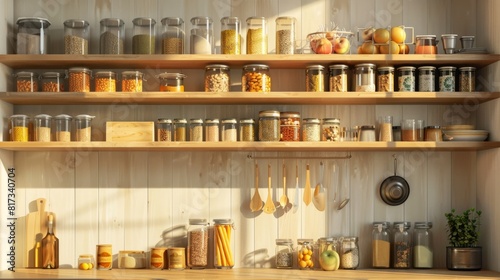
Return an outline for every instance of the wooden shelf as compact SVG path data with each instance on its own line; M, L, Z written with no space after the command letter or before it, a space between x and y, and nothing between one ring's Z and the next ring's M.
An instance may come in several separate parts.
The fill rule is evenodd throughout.
M144 92L140 93L118 92L114 93L102 92L92 92L88 93L76 92L66 92L62 93L44 92L27 93L21 92L0 92L0 100L16 105L48 105L101 104L173 104L298 104L309 105L313 104L346 105L407 104L462 104L466 102L481 103L500 98L500 92L474 92L470 93L460 92L379 92L372 93L360 92L335 93L331 92L278 92L264 93L234 92L216 93L194 92L175 93L171 92Z
M245 64L264 63L272 69L304 69L307 65L316 64L322 64L326 65L335 63L352 65L369 62L381 66L392 65L390 66L412 65L416 66L423 65L448 65L459 66L463 65L481 67L500 61L500 54L448 54L426 55L415 54L401 55L384 55L380 54L370 55L351 54L343 55L322 55L312 54L278 55L274 54L260 55L224 55L220 54L210 55L194 55L190 54L178 55L135 55L131 54L119 55L68 55L60 54L38 55L23 55L9 54L0 56L0 63L15 69L57 69L75 67L88 67L92 69L108 69L112 68L121 69L143 69L147 68L174 69L202 69L209 63L223 63L231 67L240 68Z

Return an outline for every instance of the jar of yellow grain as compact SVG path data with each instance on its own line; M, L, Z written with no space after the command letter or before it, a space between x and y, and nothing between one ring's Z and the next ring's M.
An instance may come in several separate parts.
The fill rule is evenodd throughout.
M73 67L75 68L70 68L68 71L69 87L69 91L72 92L90 92L90 86L91 72L92 71L87 68L77 67Z
M29 117L26 115L22 115L18 114L20 115L12 115L10 118L10 130L9 128L11 141L20 142L28 142L28 135Z
M241 54L241 44L242 38L240 34L241 28L241 24L240 20L236 17L223 17L221 20L221 54Z
M95 73L94 83L95 85L95 92L116 92L116 73L111 71L100 71Z

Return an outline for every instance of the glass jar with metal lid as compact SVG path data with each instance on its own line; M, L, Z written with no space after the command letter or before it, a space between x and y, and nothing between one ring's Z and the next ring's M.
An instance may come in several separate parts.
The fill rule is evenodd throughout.
M176 17L166 17L161 20L163 32L162 35L162 54L184 54L185 36L185 31L184 22L182 18Z
M172 141L172 119L160 118L157 120L156 127L156 131L157 141L162 142L168 142Z
M174 141L186 141L187 131L187 120L185 119L174 119L173 123L174 131Z
M414 268L433 268L433 253L432 238L432 234L430 230L432 227L432 222L415 222L414 227L413 264Z
M306 67L306 91L309 92L324 92L325 88L325 67L321 65L311 65Z
M360 130L359 141L365 142L369 142L376 141L375 128L375 126L371 125L364 125L360 127Z
M290 239L276 239L275 257L276 261L276 268L293 268L293 241Z
M347 72L348 70L348 66L346 65L341 64L337 64L335 65L330 65L329 68L330 72L329 77L329 84L330 92L347 92L348 90L348 76Z
M188 237L187 254L187 264L189 268L196 269L202 269L206 267L208 263L208 250L209 224L206 219L189 219Z
M340 141L340 119L336 118L325 118L323 119L322 130L321 135L322 141Z
M340 255L341 259L340 264L340 268L347 269L354 269L358 268L360 260L359 250L358 243L358 237L342 237L341 240L341 244Z
M416 68L412 66L402 66L397 69L398 71L398 91L403 92L414 92L415 90L415 70Z
M295 29L296 19L293 17L279 17L275 20L276 24L276 54L294 54L295 48Z
M369 63L359 64L355 65L355 90L358 92L375 92L376 88L375 83L375 71L376 65Z
M17 35L17 54L48 54L48 41L47 30L51 24L49 20L44 18L34 17L19 17L16 22L18 28Z
M10 116L9 121L10 122L9 127L10 137L11 141L18 142L28 142L29 138L29 131L28 126L29 128L30 119L27 115L19 114L15 115Z
M443 141L442 135L442 131L440 127L441 126L429 126L425 127L425 135L424 140L427 141Z
M51 122L52 118L50 115L44 114L40 114L35 116L33 120L34 126L34 141L43 142L50 142L51 140Z
M190 130L189 136L190 134L189 141L196 142L202 142L203 140L203 120L201 119L191 119L190 122L190 127L189 132Z
M321 141L321 124L320 119L316 118L307 118L303 119L302 140L305 141Z
M249 17L246 21L247 25L246 44L246 54L267 54L268 50L268 44L267 23L266 18L262 17Z
M476 72L476 68L474 67L460 67L459 70L459 91L462 92L473 92L477 89L475 87Z
M69 91L72 92L90 92L90 81L92 73L88 68L78 67L73 67L75 68L70 68L68 69L68 73Z
M298 239L297 241L298 245L297 254L298 260L297 258L299 270L300 269L313 269L316 261L314 257L314 241L311 239Z
M393 268L410 268L411 263L410 258L411 260L411 236L408 231L412 225L408 222L394 222L393 251L394 249L393 256Z
M214 54L214 43L213 20L209 17L195 17L190 20L192 25L190 41L190 54Z
M373 222L372 239L372 268L390 268L390 235L388 229L391 223L387 222Z
M116 92L116 73L111 71L99 71L95 73L94 78L95 92Z
M434 92L435 90L435 69L437 69L433 66L422 66L418 68L419 73L418 84L418 90L421 92Z
M379 92L393 92L394 90L394 67L388 66L384 66L386 67L380 67L377 69L378 75L378 87L377 87Z
M152 18L146 18L142 17L133 19L133 25L132 50L132 54L155 54L156 50L155 48L156 28L155 30L156 21Z
M183 74L179 73L162 73L157 76L160 82L159 91L164 92L184 92L184 80L187 76Z
M239 122L239 140L242 141L255 141L255 123L254 119L249 118L251 119L241 119Z
M35 72L23 71L15 74L16 80L16 84L17 92L37 92L39 91L38 80L38 76Z
M297 112L281 112L280 115L280 141L300 141L300 135L301 123L300 114Z
M218 142L219 140L219 123L220 123L219 119L206 119L205 122L205 141L210 142Z
M234 228L233 223L231 219L214 219L214 268L232 268L234 265L234 259L231 242L234 242L232 236L232 232Z
M223 119L221 122L222 129L221 134L221 141L226 142L236 142L237 140L237 131L236 126L237 122L235 118L230 118L228 119Z
M241 23L238 17L224 17L220 19L221 25L221 54L241 54L241 45L242 41L241 32Z
M262 64L251 64L243 66L242 77L242 92L271 92L271 77L269 73L269 66Z
M85 114L82 114L75 116L75 141L82 142L91 142L91 127L92 119L96 118L95 117L90 115Z
M121 91L124 92L142 92L143 88L143 73L139 71L124 71L122 72Z
M436 36L434 35L418 35L415 37L416 45L415 50L415 54L437 54L437 43Z
M88 54L88 49L90 33L89 22L85 20L81 19L71 19L64 21L64 44L65 54L79 54L83 55Z
M259 111L259 141L280 141L280 112L272 110L268 110L264 111Z
M68 115L64 114L61 114L54 117L55 125L55 141L62 142L70 142L71 140L71 125L72 117Z
M229 73L230 69L229 66L220 64L213 64L205 66L205 71L204 84L205 92L229 92L230 88L230 80Z
M124 20L117 18L105 18L100 21L100 54L124 54L125 36Z
M442 92L454 92L455 90L455 75L456 67L450 66L444 66L438 68L439 72L439 91Z
M42 74L42 91L45 92L63 92L65 87L64 84L64 76L62 73L56 72L46 72Z
M332 250L338 253L340 248L339 249L338 239L333 237L323 237L318 239L318 250L319 250L318 254L321 255L321 253L322 253L328 250Z

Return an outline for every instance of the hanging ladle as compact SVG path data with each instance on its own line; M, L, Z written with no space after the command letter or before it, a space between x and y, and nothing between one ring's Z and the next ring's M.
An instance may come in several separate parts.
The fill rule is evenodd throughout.
M255 164L255 182L254 189L255 187L254 195L251 200L250 204L250 208L252 212L255 212L261 210L263 205L262 199L261 199L258 188L259 188L259 171L258 164Z

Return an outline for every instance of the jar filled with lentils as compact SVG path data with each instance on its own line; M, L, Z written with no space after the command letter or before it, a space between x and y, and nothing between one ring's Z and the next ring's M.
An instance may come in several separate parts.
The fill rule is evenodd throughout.
M255 121L252 119L241 119L239 122L239 140L242 141L255 141Z
M100 54L124 54L125 34L124 21L118 18L105 18L100 21Z
M241 54L241 46L242 38L240 34L241 30L241 23L238 17L224 17L220 20L221 24L221 54Z
M231 118L229 119L223 119L221 122L222 129L221 134L221 141L226 142L236 142L237 140L237 131L236 126L237 122L235 118Z
M300 141L300 133L301 125L300 114L297 112L282 112L280 115L280 141Z
M36 92L39 90L38 87L38 77L36 73L32 72L26 72L22 71L24 72L18 72L16 75L15 73L16 79L17 92Z
M320 119L316 118L307 118L303 119L302 140L305 141L321 141L321 124Z
M184 52L185 33L184 28L184 23L183 19L176 17L166 17L161 20L163 32L162 35L162 54L183 54Z
M348 90L348 76L347 72L348 70L348 65L339 64L337 65L330 65L329 68L330 72L329 79L329 84L330 92L347 92Z
M229 92L230 83L229 74L229 70L230 70L229 66L220 64L212 64L214 65L209 65L205 67L205 77L204 82L205 92Z
M439 91L442 92L454 92L455 90L455 75L456 67L450 66L444 66L439 68Z
M187 131L187 120L185 119L174 119L173 126L174 124L174 141L178 141L183 142L181 141L186 141Z
M205 122L205 141L210 142L218 142L219 140L219 119L206 119Z
M475 91L476 68L474 67L463 67L459 68L459 88L460 92L471 92Z
M418 68L419 72L419 82L418 86L419 92L434 92L435 90L435 70L436 68L432 66L422 66Z
M388 66L384 67L381 67L377 68L378 76L378 91L381 92L393 92L394 90L394 67Z
M264 17L249 17L246 21L247 25L246 48L246 54L267 54L268 45L267 22Z
M202 142L203 140L203 120L201 119L191 119L190 122L190 127L189 132L190 130L189 136L190 134L189 141L196 142Z
M45 92L63 92L64 90L64 78L62 74L57 72L46 72L42 74L42 91Z
M259 141L280 141L280 112L272 110L268 110L264 111L259 111Z
M157 125L156 123L157 129L157 141L162 142L168 142L172 141L172 121L169 119L161 118L157 120Z
M262 64L251 64L243 66L242 79L242 92L271 92L271 78L269 72L269 66Z
M98 92L116 92L116 76L115 72L109 71L100 71L95 73L94 83L95 85L95 91Z
M325 88L325 67L321 65L311 65L306 68L306 91L309 92L324 92Z
M336 118L326 118L324 119L323 120L321 138L322 141L340 141L340 119Z
M275 22L276 22L276 54L294 54L295 46L295 27L296 19L293 17L278 17Z
M71 92L90 92L90 86L91 72L88 68L76 67L75 68L71 68L68 70L69 90Z
M143 73L139 71L125 71L123 72L122 73L122 80L121 87L122 85L121 91L124 92L142 92L143 88Z
M64 22L64 34L65 32L64 40L64 44L65 54L79 54L83 55L88 54L88 49L90 33L89 22L85 20L79 19L70 19L65 21Z

